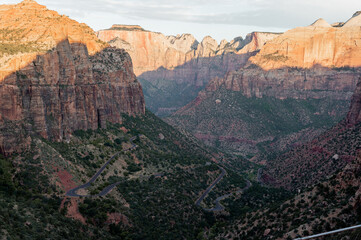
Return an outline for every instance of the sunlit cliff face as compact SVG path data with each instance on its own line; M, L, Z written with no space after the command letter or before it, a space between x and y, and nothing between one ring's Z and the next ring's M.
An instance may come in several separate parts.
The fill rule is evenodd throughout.
M288 31L282 35L267 43L265 47L255 56L250 61L266 70L288 67L309 68L318 65L331 68L348 67L361 67L361 15L356 15L340 27L333 27L322 19L320 19L310 26L296 28Z
M90 55L94 55L108 45L98 40L93 30L85 24L81 24L63 15L59 15L57 12L49 10L44 6L38 4L34 1L30 0L26 0L16 5L0 5L0 42L1 46L0 53L0 79L3 79L12 72L22 68L32 62L37 55L42 54L56 47L57 44L67 39L70 44L76 43L85 44Z

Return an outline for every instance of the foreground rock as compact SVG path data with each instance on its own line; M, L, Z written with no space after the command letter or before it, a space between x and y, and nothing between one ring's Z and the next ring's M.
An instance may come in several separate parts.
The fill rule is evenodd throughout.
M15 5L6 5L1 8L0 51L0 153L8 154L26 147L29 142L24 141L30 135L34 134L57 141L68 139L73 131L79 129L94 129L105 126L108 121L114 123L121 122L121 113L133 114L144 114L145 110L142 89L134 74L130 56L123 50L107 48L107 44L98 39L92 29L85 25L51 11L31 0L27 0Z

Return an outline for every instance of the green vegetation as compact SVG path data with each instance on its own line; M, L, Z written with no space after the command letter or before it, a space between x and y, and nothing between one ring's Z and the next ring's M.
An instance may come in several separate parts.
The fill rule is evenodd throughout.
M264 59L272 61L281 62L286 62L288 59L288 57L283 55L280 55L277 50L277 52L269 54L263 55L262 56Z
M356 187L347 187L338 192L326 185L320 185L310 193L304 194L302 199L290 198L291 194L285 190L263 187L254 182L252 187L241 194L234 194L222 201L226 211L217 214L205 212L193 203L220 173L219 167L209 160L210 153L199 145L197 141L186 137L147 110L145 116L122 116L122 124L108 124L105 129L75 131L69 143L63 142L54 142L42 139L34 139L29 150L10 159L0 158L0 193L4 196L0 201L1 221L7 220L0 230L10 238L26 238L31 235L41 239L45 233L53 238L150 239L202 239L203 236L211 240L228 232L240 232L240 239L252 236L262 236L266 229L281 229L277 233L271 232L272 236L282 237L284 232L295 229L306 222L315 222L310 229L298 230L299 235L336 227L346 226L345 221L350 221L349 216L361 216L360 211L350 208L347 199L351 199L357 192ZM97 194L112 183L120 182L109 194L103 197L87 198L79 201L79 211L86 220L86 225L65 217L67 206L72 203L68 200L63 201L65 208L60 210L61 199L64 195L63 188L59 188L60 176L69 173L77 184L85 183L112 155L119 153L100 176L88 190L88 194ZM201 204L205 207L213 207L213 202L217 197L243 189L246 185L245 178L256 180L258 166L240 157L230 158L227 154L223 156L227 173ZM322 228L316 228L316 220L330 213L334 209L341 209L337 216L345 220L329 219L321 224ZM122 221L117 225L110 218L111 214L122 217ZM269 112L273 106L256 103L261 105L264 112ZM308 209L311 203L313 207L310 215L299 209ZM338 179L330 179L330 185L340 184ZM135 149L124 151L135 144ZM239 225L243 220L246 225Z
M0 156L0 191L5 192L12 193L14 190L14 184L12 181L12 176L11 172L12 168L11 162L7 159L5 159L1 154Z
M1 171L0 180L6 195L4 207L0 209L2 216L14 215L0 230L11 238L34 236L38 238L51 231L50 237L71 239L80 238L122 239L196 239L200 233L211 227L219 221L212 213L205 212L193 203L219 174L219 168L208 159L209 153L195 141L186 137L148 111L145 116L131 117L123 114L123 124L108 124L106 129L75 131L69 143L63 142L54 142L43 139L33 139L31 148L10 160L2 158L0 160ZM63 181L74 181L77 185L86 182L112 155L119 153L87 191L87 194L97 194L112 183L121 182L109 194L103 197L85 199L79 201L79 210L88 225L66 218L67 208L72 203L68 200L63 201L65 208L60 210L61 199L64 195ZM237 173L230 171L223 180L224 182L215 188L215 194L222 194L245 187L245 179ZM123 222L116 224L109 219L110 214L123 215ZM134 144L136 144L136 149L124 151ZM23 210L31 215L22 217ZM17 209L9 206L21 206L21 209ZM22 195L21 200L16 194ZM160 132L164 137L160 138ZM15 195L9 194L15 191Z
M5 159L0 155L0 235L5 239L82 239L87 238L91 235L95 238L104 238L112 239L111 235L107 232L90 225L84 225L77 221L65 217L66 211L58 211L62 200L57 194L43 194L47 191L42 186L44 182L36 182L42 179L36 178L40 170L35 171L27 166L27 162L31 161L28 155L24 160L24 165L25 169L21 169L23 172L30 171L28 175L18 174L13 178L13 175L16 170L10 162L15 159ZM49 181L46 175L46 181Z
M1 43L0 41L0 57L4 56L5 55L14 55L18 53L24 53L39 52L43 51L43 48L39 46L35 43L28 43L24 44L18 43Z
M317 132L331 127L343 118L348 109L349 103L346 101L334 100L326 98L322 99L286 99L282 100L271 97L258 98L254 97L249 98L238 92L219 89L187 113L172 116L166 119L174 125L194 133L214 136L203 141L209 145L214 146L218 145L218 148L227 151L239 153L245 156L260 153L269 152L269 150L284 150L288 147L280 140L289 138L290 141L286 141L288 145L291 145L298 133L305 129ZM272 148L267 148L270 144L274 144ZM230 137L220 139L221 136L228 136ZM330 114L334 112L338 114Z
M125 31L147 31L143 29L144 28L136 27L125 27L115 26L117 27L113 27L108 30L112 30Z

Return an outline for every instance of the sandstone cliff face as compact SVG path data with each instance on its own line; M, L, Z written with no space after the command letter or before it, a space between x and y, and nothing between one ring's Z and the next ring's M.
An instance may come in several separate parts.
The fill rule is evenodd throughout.
M208 36L203 39L200 43L190 34L184 34L176 36L164 36L163 34L144 30L139 26L114 25L108 30L102 30L97 32L97 36L102 40L109 43L113 46L126 49L129 53L133 61L135 74L138 76L146 72L151 72L159 69L172 70L193 60L197 60L191 64L194 72L207 66L218 65L218 68L222 68L224 72L237 69L248 60L251 55L250 53L257 51L268 41L279 35L272 33L259 33L257 32L249 34L245 40L241 38L237 38L228 43L225 39L219 44L212 38ZM245 54L249 54L248 56L240 57L235 56L231 57L226 55L231 52L238 55ZM203 82L209 77L217 75L207 74L211 76L199 77ZM216 63L213 63L211 58L220 56ZM188 76L183 76L184 79L188 79Z
M211 81L205 89L205 92L211 92L216 90L221 87L234 91L240 91L245 95L249 97L253 96L258 97L272 96L280 99L291 98L299 99L332 97L334 99L341 99L346 100L350 99L358 81L361 70L361 24L349 26L346 24L342 27L333 27L324 20L320 19L309 26L293 29L275 38L268 40L259 53L249 59L249 63L244 67L236 71L228 73L224 78L216 78ZM355 22L361 15L356 14L349 21ZM249 44L242 49L253 45ZM255 35L253 39L258 38Z
M223 77L227 72L237 70L246 63L248 59L256 53L268 41L278 36L280 34L254 32L248 35L245 40L240 37L228 42L224 40L219 44L211 37L205 37L200 43L190 34L184 34L176 36L164 36L164 34L147 31L138 26L134 26L115 25L110 29L97 32L99 38L118 48L123 48L130 53L134 64L135 73L139 78L143 85L148 106L153 112L161 115L162 112L173 111L185 105L197 96L198 91L204 87L211 78L218 77Z
M246 64L249 58L255 54L266 44L266 42L278 36L280 34L270 33L261 33L255 32L248 35L245 40L237 39L229 43L224 40L218 46L216 41L210 37L205 37L195 50L187 52L191 56L190 60L184 62L183 64L172 69L163 68L163 67L157 70L144 73L140 77L152 82L156 82L160 79L164 79L168 81L174 81L178 83L188 83L199 87L202 86L206 86L209 80L216 77L223 77L228 72L236 70Z
M361 30L360 32L361 22L357 24L358 20L361 16L359 15L350 20L353 24L346 23L343 27L332 27L322 19L307 27L301 27L290 30L286 32L281 36L271 41L254 57L249 60L253 63L266 70L283 68L286 67L311 68L317 65L331 68L348 66L349 67L357 67L361 66Z
M97 39L95 33L87 26L76 22L47 9L31 0L27 0L19 4L11 6L1 14L0 45L2 49L0 71L1 75L0 86L0 152L7 154L25 147L29 142L23 140L34 134L57 141L68 139L73 131L79 129L93 129L106 126L107 122L118 123L122 121L121 113L136 114L144 114L145 108L142 89L133 72L131 58L125 51L112 48L106 48L106 44Z

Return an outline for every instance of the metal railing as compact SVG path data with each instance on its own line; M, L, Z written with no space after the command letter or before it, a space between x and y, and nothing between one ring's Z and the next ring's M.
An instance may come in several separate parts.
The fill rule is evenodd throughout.
M349 227L336 230L328 232L318 234L306 237L304 237L293 239L296 240L302 240L313 239L315 238L329 235L342 232L355 229L360 228L361 228L361 225L357 225L355 226Z

